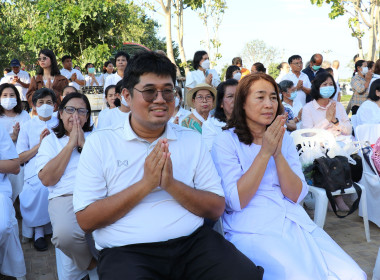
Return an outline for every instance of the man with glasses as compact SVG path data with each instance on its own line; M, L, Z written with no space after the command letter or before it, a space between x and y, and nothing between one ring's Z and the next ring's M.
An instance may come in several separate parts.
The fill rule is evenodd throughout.
M296 88L297 96L295 100L299 101L302 105L303 107L306 103L306 96L310 94L311 88L311 84L309 79L307 75L301 71L303 67L302 57L298 55L294 55L290 57L289 56L288 62L290 66L291 70L290 72L282 77L281 81L285 80L289 80L293 82Z
M15 59L14 59L10 62L10 66L12 70L12 71L6 74L4 78L1 80L0 84L6 83L10 83L15 85L15 86L19 92L23 107L24 110L29 111L29 105L27 101L26 94L28 90L31 81L30 76L26 71L21 70L20 64L19 60Z
M123 80L123 95L132 109L123 125L118 127L98 130L89 137L83 149L78 169L73 201L78 223L84 231L93 233L97 249L101 250L98 268L99 278L104 280L111 279L262 279L263 269L256 266L220 235L203 224L205 218L216 220L223 214L225 202L221 182L206 147L201 140L201 135L195 132L168 122L173 113L175 105L175 91L176 67L167 57L151 52L144 52L133 57L128 63Z

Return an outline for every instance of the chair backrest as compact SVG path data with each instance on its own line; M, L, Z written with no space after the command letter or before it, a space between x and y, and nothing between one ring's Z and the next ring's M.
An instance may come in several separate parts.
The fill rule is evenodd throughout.
M291 135L296 146L297 145L312 147L318 146L319 147L322 145L326 147L330 147L330 148L336 145L336 141L334 135L330 132L326 130L320 129L302 129L298 130L293 131Z
M351 119L351 123L354 129L357 127L357 115L352 115L350 121Z
M371 144L375 144L377 140L380 136L380 124L363 124L358 126L357 126L355 130L355 134L358 140L363 143L364 142L368 141Z

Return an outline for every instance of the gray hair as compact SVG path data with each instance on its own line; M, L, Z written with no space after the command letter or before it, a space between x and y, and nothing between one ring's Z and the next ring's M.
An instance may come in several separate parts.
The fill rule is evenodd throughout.
M279 83L280 91L283 92L287 92L289 88L293 87L294 85L294 83L292 81L288 80L284 80Z

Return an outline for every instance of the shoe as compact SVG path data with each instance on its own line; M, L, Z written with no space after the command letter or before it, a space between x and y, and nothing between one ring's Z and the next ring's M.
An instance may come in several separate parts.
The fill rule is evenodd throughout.
M346 204L344 201L342 196L340 195L335 197L336 204L340 211L344 211L346 212L350 210L350 209Z
M38 238L38 239L34 241L34 246L37 251L46 251L48 249L48 245L44 237L42 237Z

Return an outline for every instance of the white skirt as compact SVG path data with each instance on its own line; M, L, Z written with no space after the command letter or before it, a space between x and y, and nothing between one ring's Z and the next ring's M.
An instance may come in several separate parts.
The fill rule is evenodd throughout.
M273 234L226 234L226 239L233 243L236 247L256 264L264 268L264 280L282 279L287 280L301 279L306 280L362 280L367 279L366 275L349 255L343 251L328 234L318 227L311 232L305 230L297 224L287 218L285 218L282 232L273 232Z
M50 219L48 211L48 198L49 192L47 188L42 184L37 175L25 181L23 189L19 196L20 200L20 210L23 218L23 222L26 226L31 227L36 227L45 225L49 223Z
M21 192L23 188L24 182L24 166L20 166L20 171L17 175L13 174L8 174L8 177L11 183L12 187L12 201L14 202Z

